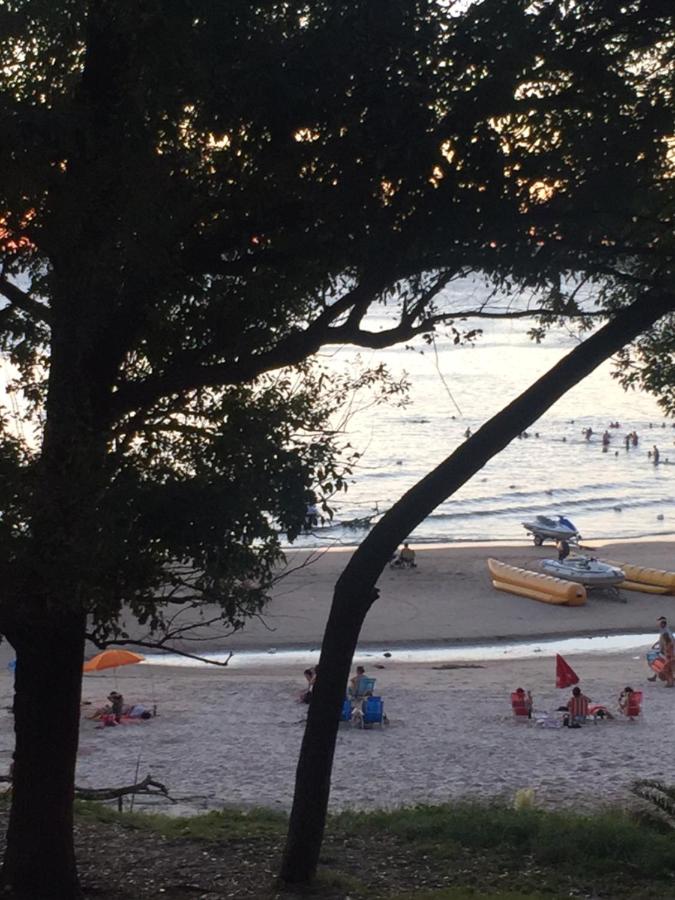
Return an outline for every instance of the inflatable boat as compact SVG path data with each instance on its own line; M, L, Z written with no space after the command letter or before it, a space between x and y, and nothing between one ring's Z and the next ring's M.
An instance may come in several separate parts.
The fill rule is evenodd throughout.
M585 604L587 595L585 588L580 584L562 580L535 572L508 565L494 559L488 558L487 563L494 589L511 593L539 601L557 605L578 606Z
M624 571L626 580L620 585L622 589L654 594L675 595L675 572L667 571L608 561L610 565L620 568Z
M530 520L521 523L528 533L533 535L535 546L541 546L546 539L556 541L564 539L573 542L578 541L581 537L573 523L565 517L560 515L552 517L542 515L538 515Z
M625 580L625 573L620 569L595 559L582 556L573 556L560 561L553 559L545 559L540 562L540 566L547 574L563 580L570 581L589 587L614 587Z

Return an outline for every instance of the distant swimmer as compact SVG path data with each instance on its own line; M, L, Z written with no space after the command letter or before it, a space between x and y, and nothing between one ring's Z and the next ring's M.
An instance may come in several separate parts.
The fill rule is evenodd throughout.
M633 447L637 447L639 442L639 438L637 433L638 432L634 431L631 434L631 442Z
M660 460L660 453L656 445L653 446L652 457L654 465L658 465Z
M582 432L584 435L586 440L589 442L593 434L593 428L589 427Z
M610 431L605 430L602 437L602 443L604 447L608 446L611 440L611 436L609 432Z
M471 438L472 434L471 428L469 427L468 426L464 433L465 438L467 439Z
M631 444L631 434L627 433L625 436L624 440L625 444L625 449L629 451Z

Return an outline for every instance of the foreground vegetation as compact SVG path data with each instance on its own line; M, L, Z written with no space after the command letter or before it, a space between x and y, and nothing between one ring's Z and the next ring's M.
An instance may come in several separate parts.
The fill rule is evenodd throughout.
M675 842L672 831L657 819L612 809L591 815L468 804L372 813L344 813L330 818L318 879L313 889L302 894L334 900L350 897L354 900L457 900L499 897L503 900L574 897L611 898L659 898L675 896ZM198 897L213 900L226 897L289 898L301 895L280 893L274 883L287 826L287 816L269 811L223 811L187 818L141 813L119 813L95 804L77 804L77 841L85 895L106 900L144 900L161 896L179 900ZM6 815L6 808L0 808L0 820Z

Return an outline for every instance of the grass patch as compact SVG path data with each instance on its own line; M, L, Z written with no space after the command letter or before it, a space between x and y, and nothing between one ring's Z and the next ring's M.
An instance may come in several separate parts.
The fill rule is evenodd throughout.
M517 811L502 805L461 804L456 806L420 807L392 812L344 813L334 821L342 829L373 836L384 831L398 835L407 845L418 844L421 850L451 860L459 847L499 853L516 861L526 855L542 866L596 876L621 872L650 878L672 878L675 871L675 842L671 836L637 823L624 812L616 810L589 815L528 809Z
M556 900L555 895L550 894L510 892L492 893L485 893L463 888L443 888L432 891L417 891L390 895L389 900L492 900L492 898L499 898L499 900Z
M76 814L82 818L108 824L115 823L125 827L156 833L168 839L187 839L211 841L238 840L265 837L284 837L288 822L287 815L264 809L212 811L202 815L187 817L174 817L162 814L120 812L101 804L92 802L76 801Z
M600 811L593 816L528 808L517 811L504 805L459 804L455 806L420 807L390 812L346 813L329 817L317 880L309 887L279 893L278 897L368 900L557 900L574 896L635 900L661 900L666 896L675 896L675 841L672 834L634 819L620 810ZM176 842L172 850L181 860L193 860L193 871L199 871L205 884L222 870L223 852L228 854L228 872L238 871L242 897L277 897L276 889L266 890L264 882L272 883L278 869L288 822L286 815L266 810L225 810L187 818L145 813L121 813L96 803L77 803L77 816L99 830L104 844L106 829L114 822L112 834L137 847L151 848L144 856L162 858L166 838ZM211 842L213 849L207 850L199 842ZM227 850L213 846L228 843Z

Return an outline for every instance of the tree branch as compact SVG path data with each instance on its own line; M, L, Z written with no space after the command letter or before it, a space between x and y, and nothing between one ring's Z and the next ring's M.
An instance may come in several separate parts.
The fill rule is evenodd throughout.
M151 376L142 381L128 382L122 385L113 396L111 401L113 416L118 417L139 408L147 408L162 397L179 392L248 382L269 371L299 363L320 349L323 344L332 342L332 324L352 307L361 305L367 300L368 304L382 291L392 277L365 275L359 284L347 292L334 303L327 307L305 328L292 331L270 350L257 354L241 352L237 361L209 365L196 363L183 357L177 357L171 368L161 375Z
M45 322L49 324L51 320L51 314L49 308L32 297L4 276L0 276L0 292L9 302L11 306L28 314L33 320Z

